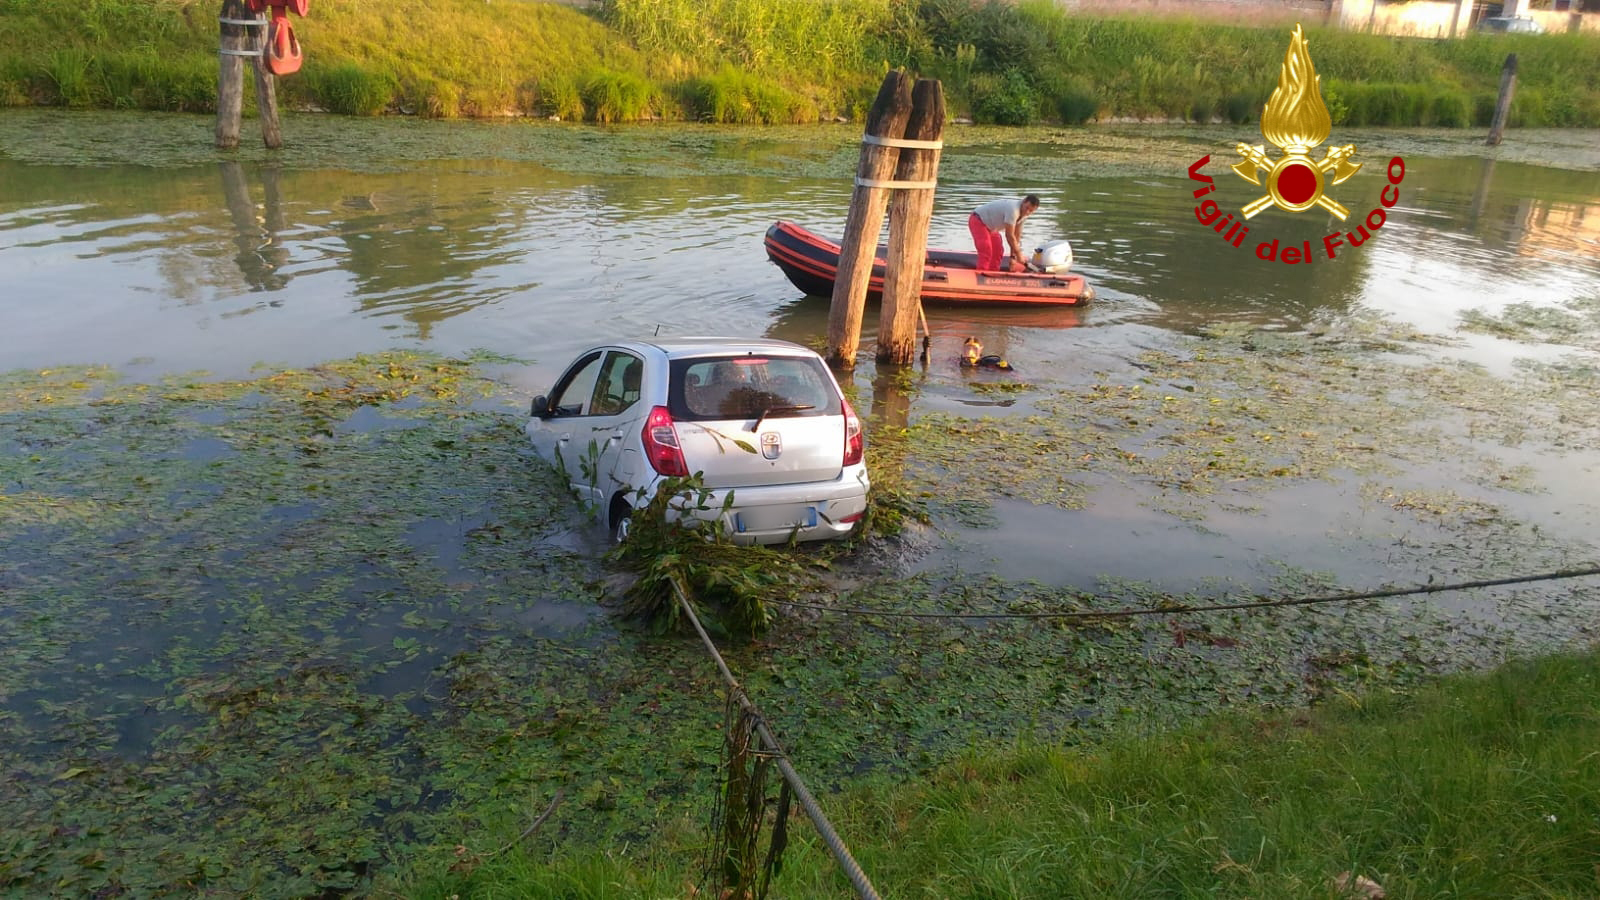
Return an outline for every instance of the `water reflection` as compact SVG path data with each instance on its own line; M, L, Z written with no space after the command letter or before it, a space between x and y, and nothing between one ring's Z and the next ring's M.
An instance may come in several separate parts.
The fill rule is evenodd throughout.
M1003 348L1014 335L1036 330L1055 330L1079 327L1095 319L1098 311L1091 307L1069 307L1030 309L1017 309L929 305L924 308L928 329L937 345L952 339L958 346L967 336L976 336L988 347ZM801 295L775 310L764 335L804 344L814 342L818 335L825 335L831 298ZM880 307L878 301L868 301L863 323L862 351L871 355L876 345Z
M900 372L887 368L874 376L872 383L872 401L869 414L879 427L893 430L906 429L910 425L911 394Z
M1237 248L1197 219L1190 183L1177 181L1133 190L1117 180L1107 179L1094 184L1093 218L1077 225L1080 234L1073 237L1075 249L1081 242L1088 252L1079 255L1095 268L1093 280L1106 296L1125 295L1148 298L1160 305L1150 318L1162 326L1188 332L1219 322L1235 320L1290 328L1321 314L1343 314L1358 302L1370 263L1362 252L1341 252L1331 261L1323 255L1323 237L1348 225L1321 211L1292 216L1274 211L1251 220ZM1310 246L1314 252L1312 263L1267 262L1255 256L1258 243L1276 239L1280 248Z
M614 175L577 175L523 160L408 161L393 171L294 170L279 163L228 161L190 169L26 165L0 159L0 310L7 327L0 368L150 358L152 368L236 371L258 361L299 364L397 346L456 352L478 347L557 364L581 346L611 338L693 333L772 334L811 344L825 331L826 299L800 298L762 252L765 226L786 217L828 234L840 232L850 195L848 181L807 175L833 148L766 140L712 141L686 129L666 132L655 144L631 144ZM935 353L954 356L967 335L1002 355L1066 358L1101 329L1135 325L1190 332L1221 321L1287 329L1363 307L1376 307L1430 330L1451 331L1462 311L1519 301L1556 306L1596 289L1600 176L1490 160L1410 158L1400 203L1368 244L1300 265L1262 262L1252 252L1257 237L1320 248L1324 234L1354 227L1325 215L1262 215L1238 249L1195 220L1190 184L1181 177L1084 178L1037 187L1047 202L1027 231L1029 241L1067 237L1102 299L1089 309L1022 311L929 308ZM965 247L965 211L1016 188L953 179L938 191L930 245ZM1385 182L1375 164L1341 187L1341 200L1359 217ZM698 154L700 166L729 174L650 175L651 167ZM597 153L609 136L596 130L565 136ZM793 158L795 174L772 175L773 158ZM876 317L869 313L862 346L874 346ZM737 171L759 156L764 175ZM971 169L953 154L949 172Z
M1595 252L1600 231L1600 173L1558 172L1539 167L1490 160L1446 159L1411 165L1422 176L1413 189L1409 172L1402 190L1402 201L1391 214L1395 222L1368 255L1373 273L1362 285L1362 304L1393 314L1430 332L1451 332L1463 312L1474 309L1497 315L1513 302L1558 308L1593 291L1600 282L1600 257ZM1484 347L1479 362L1503 362L1512 347Z
M238 162L228 161L219 165L225 201L236 231L235 244L238 250L235 260L247 284L257 291L278 291L287 286L291 277L280 270L290 257L278 236L286 229L279 186L278 170L274 167L261 170L261 179L264 196L263 215L258 218L243 168Z
M1468 221L1474 229L1483 219L1484 208L1489 196L1496 160L1489 157L1480 161L1481 173L1471 199Z
M1505 275L1520 273L1529 258L1560 264L1577 259L1590 262L1600 245L1600 173L1557 173L1531 166L1487 159L1430 161L1430 185L1437 186L1412 198L1409 205L1426 239L1441 239L1458 246L1468 237L1482 250L1463 256L1462 262ZM1464 206L1458 201L1471 184L1470 198Z
M340 267L352 277L351 291L360 314L374 316L397 315L414 325L417 339L429 341L436 323L502 301L516 291L537 286L519 277L504 278L503 272L518 262L513 237L526 224L501 215L502 208L488 188L472 192L422 193L377 190L340 199L340 220L330 224L333 239L340 243Z

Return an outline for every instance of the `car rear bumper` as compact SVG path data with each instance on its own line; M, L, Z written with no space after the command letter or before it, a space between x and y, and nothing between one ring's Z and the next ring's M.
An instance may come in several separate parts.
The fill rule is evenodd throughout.
M792 537L801 542L841 538L851 533L866 510L869 481L864 464L845 468L838 478L828 482L746 487L713 490L703 509L682 511L706 522L720 522L725 534L737 544L775 544L788 542ZM730 506L723 508L729 494L734 498Z

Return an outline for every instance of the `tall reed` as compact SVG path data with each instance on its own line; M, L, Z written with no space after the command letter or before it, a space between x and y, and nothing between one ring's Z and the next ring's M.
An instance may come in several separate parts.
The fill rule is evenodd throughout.
M582 120L586 114L582 94L577 79L566 75L552 75L540 81L538 85L538 111L543 115L563 120L575 121Z
M371 112L388 109L434 116L528 113L621 122L656 116L731 122L793 122L863 112L888 66L944 80L950 113L996 122L1085 121L1103 117L1253 121L1275 86L1287 43L1287 28L1082 17L1045 0L601 0L591 13L557 3L484 3L477 0L394 0L384 4L321 0L297 28L307 55L306 70L279 83L290 104ZM1506 53L1519 54L1519 102L1513 104L1514 123L1600 127L1600 35L1478 36L1432 41L1314 28L1307 29L1318 73L1345 92L1349 123L1450 126L1480 122L1480 97L1495 92ZM217 24L197 0L10 0L0 3L0 102L172 109L210 109L198 90L216 64ZM356 70L377 81L358 83Z
M816 106L801 96L763 79L726 67L715 75L687 80L680 85L678 94L691 120L728 124L797 124L817 121L819 115Z
M658 91L643 77L629 73L619 73L607 71L594 71L582 77L580 92L588 119L602 124L639 122L654 117L658 101Z
M602 0L600 17L652 58L669 64L668 76L719 69L725 65L777 79L798 78L823 83L852 76L871 63L866 54L867 36L879 30L888 17L891 0L819 0L815 2L777 2L773 0Z
M385 73L372 71L353 62L330 66L308 66L304 76L310 90L329 111L354 116L372 116L383 112L396 98L396 85L394 79Z

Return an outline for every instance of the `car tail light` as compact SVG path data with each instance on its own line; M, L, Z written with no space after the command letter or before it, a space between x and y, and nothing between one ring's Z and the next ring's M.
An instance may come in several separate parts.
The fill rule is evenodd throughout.
M651 411L642 432L642 442L648 460L655 471L662 476L687 476L689 473L671 415L666 407L656 406Z
M845 440L843 466L849 466L861 463L864 452L864 436L860 420L847 400L843 400L843 411L845 419Z

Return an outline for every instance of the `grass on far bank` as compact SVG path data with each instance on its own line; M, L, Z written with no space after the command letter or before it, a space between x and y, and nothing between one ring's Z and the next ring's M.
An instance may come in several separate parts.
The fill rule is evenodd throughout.
M1340 874L1369 879L1391 896L1593 896L1600 892L1600 703L1600 654L1592 652L1508 664L1485 676L1457 676L1413 692L1347 698L1306 713L1213 718L1198 728L1126 739L1092 751L1031 744L998 754L976 750L921 782L869 787L822 799L824 808L875 886L885 896L1058 898L1176 896L1367 896L1335 887ZM704 851L692 833L665 836L652 848L547 859L537 837L495 858L427 860L397 890L409 897L561 896L574 898L690 896ZM788 853L772 897L849 897L849 885L796 805Z
M1092 18L1069 14L1050 0L700 0L606 0L582 9L558 3L396 0L387 4L318 0L307 19L293 21L306 53L303 70L278 82L285 104L355 115L402 113L436 117L553 116L604 123L674 120L769 124L861 117L888 67L942 80L950 113L984 124L1080 123L1110 118L1251 122L1273 90L1287 44L1287 29L1134 18ZM1473 127L1488 125L1506 53L1520 56L1519 81L1510 119L1513 126L1600 127L1600 38L1593 35L1473 35L1457 40L1424 40L1312 27L1311 50L1336 125ZM0 6L0 104L209 112L215 109L217 7L194 0L12 0Z

